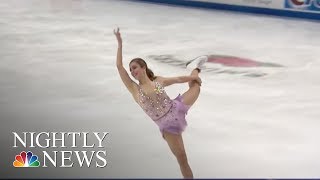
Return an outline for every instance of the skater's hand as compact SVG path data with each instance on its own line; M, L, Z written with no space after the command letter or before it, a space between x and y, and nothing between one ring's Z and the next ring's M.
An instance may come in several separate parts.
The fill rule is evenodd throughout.
M114 35L116 36L118 43L118 45L122 45L122 40L119 27L116 29L114 29Z
M202 81L200 77L198 76L192 76L194 81L195 81L201 86Z

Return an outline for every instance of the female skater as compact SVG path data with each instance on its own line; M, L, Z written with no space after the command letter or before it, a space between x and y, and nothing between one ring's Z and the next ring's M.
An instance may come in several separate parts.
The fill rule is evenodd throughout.
M187 125L186 123L185 116L188 110L195 102L199 96L200 90L201 80L198 75L204 62L203 60L195 61L197 67L193 70L189 76L183 76L167 78L159 76L154 76L153 72L148 67L145 61L140 58L136 58L131 61L129 65L131 74L135 79L139 81L139 85L131 79L123 66L122 59L122 39L118 28L114 32L118 42L117 59L117 68L123 82L132 95L135 101L140 105L147 115L158 125L163 137L168 144L172 152L176 157L180 167L183 178L193 178L193 174L188 162L183 142L182 135L181 135ZM180 94L173 100L169 98L164 89L164 87L177 83L184 83L189 81L189 89L184 94L180 95Z

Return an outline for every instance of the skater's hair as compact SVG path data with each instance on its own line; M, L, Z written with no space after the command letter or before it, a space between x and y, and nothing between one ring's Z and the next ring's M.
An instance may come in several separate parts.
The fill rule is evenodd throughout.
M156 79L156 77L151 69L149 69L146 62L141 58L135 58L131 60L129 64L132 64L130 63L135 62L141 66L139 67L143 67L141 68L145 67L146 71L146 73L149 79L152 81Z

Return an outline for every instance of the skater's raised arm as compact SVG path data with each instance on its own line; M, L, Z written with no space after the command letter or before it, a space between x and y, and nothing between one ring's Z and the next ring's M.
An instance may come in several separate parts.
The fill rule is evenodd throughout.
M116 29L118 30L114 30L114 34L116 37L118 42L117 59L116 63L118 71L123 82L127 88L130 92L132 94L134 94L136 86L136 83L132 80L127 72L123 66L122 57L122 40L119 28Z

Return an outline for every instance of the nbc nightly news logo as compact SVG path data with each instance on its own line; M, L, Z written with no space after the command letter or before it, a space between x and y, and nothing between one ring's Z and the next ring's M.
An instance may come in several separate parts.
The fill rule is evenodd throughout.
M14 137L14 148L22 147L27 148L38 148L45 149L42 153L42 159L41 163L37 155L33 154L32 151L23 151L16 155L12 165L15 167L46 167L51 166L63 168L72 167L76 166L76 163L80 167L84 166L89 167L94 163L95 167L103 168L107 166L107 161L106 159L107 153L103 145L107 135L110 133L106 132L95 132L91 133L87 132L42 132L38 133L34 132L23 132L20 134L16 132L12 132ZM77 148L90 148L91 151L79 151L73 150ZM68 148L72 148L72 151L68 150L59 151L55 149L57 148L64 149ZM94 137L92 142L88 142L88 135ZM71 144L71 146L66 146L66 144ZM48 151L49 148L55 150ZM98 147L100 151L95 151ZM59 164L57 163L62 162Z

